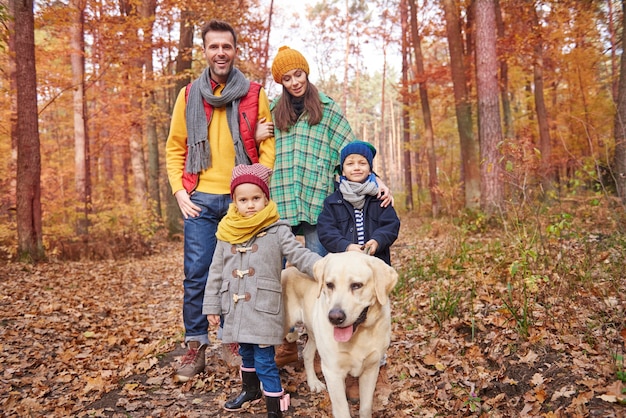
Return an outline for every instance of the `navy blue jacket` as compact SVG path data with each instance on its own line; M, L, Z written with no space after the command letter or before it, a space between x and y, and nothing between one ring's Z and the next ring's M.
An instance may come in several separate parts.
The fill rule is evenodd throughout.
M356 223L353 206L348 202L344 200L340 191L336 191L325 199L323 209L318 218L317 231L320 241L327 251L334 253L346 251L348 245L357 243ZM363 210L364 224L364 236L365 242L371 239L377 240L379 247L374 255L390 265L390 248L399 235L400 221L394 209L391 205L384 208L380 206L381 201L374 196L367 196Z

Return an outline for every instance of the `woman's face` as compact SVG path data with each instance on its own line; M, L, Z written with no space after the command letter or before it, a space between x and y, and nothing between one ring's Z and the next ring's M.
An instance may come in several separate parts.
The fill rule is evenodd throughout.
M296 97L300 97L304 95L306 91L308 86L308 82L307 75L303 70L299 69L294 69L285 73L282 78L282 84L292 96Z

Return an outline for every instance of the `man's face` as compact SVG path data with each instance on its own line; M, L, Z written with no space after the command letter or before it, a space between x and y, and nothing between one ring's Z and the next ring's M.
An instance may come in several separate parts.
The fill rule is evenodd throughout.
M234 39L232 35L229 31L223 32L210 31L205 34L205 40L204 55L209 67L212 79L221 84L225 84L232 69L237 55Z

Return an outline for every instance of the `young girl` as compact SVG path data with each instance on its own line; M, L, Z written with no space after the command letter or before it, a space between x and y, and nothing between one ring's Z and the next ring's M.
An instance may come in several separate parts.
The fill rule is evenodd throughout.
M282 389L278 368L274 360L275 352L274 345L280 344L284 338L281 275L284 258L304 273L313 276L313 266L321 257L305 248L296 240L288 223L280 221L276 205L269 197L268 181L272 171L261 164L237 165L233 171L230 188L233 201L226 215L219 223L216 236L218 241L209 272L204 298L203 309L211 325L219 325L220 314L224 316L222 339L224 343L239 343L239 353L242 358L241 374L242 380L242 390L239 395L225 403L224 408L230 411L238 411L245 402L258 400L262 396L260 384L262 382L269 417L282 417L282 412L289 407L289 397Z
M390 248L399 235L400 221L392 206L381 207L379 201L376 197L378 193L378 186L375 177L372 173L372 165L376 150L371 144L363 141L354 141L345 146L341 151L341 166L342 174L340 178L339 189L324 200L324 207L318 218L317 228L320 241L329 252L358 251L366 252L381 259L390 265Z

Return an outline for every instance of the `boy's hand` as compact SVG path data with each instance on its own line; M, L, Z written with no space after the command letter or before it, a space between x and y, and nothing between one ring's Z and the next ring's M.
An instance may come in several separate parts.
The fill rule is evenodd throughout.
M371 238L362 248L364 253L370 255L374 255L376 252L378 248L378 244L376 240L372 239Z

